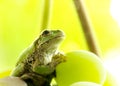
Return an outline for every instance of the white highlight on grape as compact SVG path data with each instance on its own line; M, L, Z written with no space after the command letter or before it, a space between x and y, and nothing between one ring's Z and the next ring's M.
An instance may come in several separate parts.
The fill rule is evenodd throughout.
M106 58L104 62L104 64L106 68L113 76L115 78L118 85L119 86L120 86L120 50L112 50L112 51L108 53L105 57Z
M120 27L120 0L111 0L110 11L111 14L114 19L118 22L118 23Z

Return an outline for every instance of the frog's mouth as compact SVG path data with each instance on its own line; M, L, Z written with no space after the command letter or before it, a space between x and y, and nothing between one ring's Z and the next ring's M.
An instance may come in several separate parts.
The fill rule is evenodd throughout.
M65 36L63 35L59 35L61 36L57 36L51 39L52 40L57 39L55 40L59 39L57 40L61 39L64 39Z
M58 44L66 37L64 35L61 35L57 36L45 42L50 42L54 44L55 44L59 43Z

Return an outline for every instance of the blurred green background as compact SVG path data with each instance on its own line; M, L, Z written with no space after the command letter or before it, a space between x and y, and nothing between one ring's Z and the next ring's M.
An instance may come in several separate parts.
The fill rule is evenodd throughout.
M43 4L44 0L0 0L0 72L8 69L12 69L16 62L18 54L19 55L22 50L29 46L34 39L38 36L41 30L42 19L43 15ZM52 2L52 7L50 19L50 23L48 27L48 29L60 29L64 31L66 35L66 38L62 44L60 48L60 50L64 52L68 52L72 50L88 50L82 29L75 8L73 1L74 0L51 0ZM88 14L91 20L98 44L100 48L104 59L107 53L108 52L114 49L119 49L120 47L120 39L119 41L120 33L120 28L117 23L113 18L110 13L110 0L85 0L85 3Z

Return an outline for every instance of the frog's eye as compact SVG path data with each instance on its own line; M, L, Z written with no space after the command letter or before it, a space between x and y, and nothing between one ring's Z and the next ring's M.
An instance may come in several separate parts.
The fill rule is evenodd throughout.
M49 30L45 30L42 34L43 35L49 35L50 33L50 31Z

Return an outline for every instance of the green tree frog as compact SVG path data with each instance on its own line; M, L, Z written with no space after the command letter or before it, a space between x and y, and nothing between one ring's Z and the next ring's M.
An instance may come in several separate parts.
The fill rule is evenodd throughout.
M11 74L11 76L19 77L25 81L28 85L29 86L50 86L51 79L55 76L54 75L55 69L58 64L64 61L64 55L59 52L58 53L58 48L60 44L63 40L65 37L64 33L60 30L47 30L43 31L39 37L24 51L23 51L19 57L18 61L14 69Z

